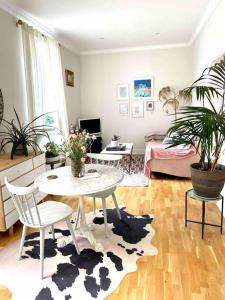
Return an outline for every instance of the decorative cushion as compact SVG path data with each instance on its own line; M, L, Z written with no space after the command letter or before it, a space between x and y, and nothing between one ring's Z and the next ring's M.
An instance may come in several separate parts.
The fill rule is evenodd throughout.
M145 142L161 140L163 141L166 136L166 134L164 133L150 133L146 135L145 136Z

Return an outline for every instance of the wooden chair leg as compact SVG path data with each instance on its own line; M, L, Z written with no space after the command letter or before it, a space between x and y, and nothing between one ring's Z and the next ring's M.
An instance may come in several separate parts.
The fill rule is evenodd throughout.
M102 198L102 202L103 212L104 218L105 232L105 236L108 237L107 228L107 216L106 203L106 199L104 198Z
M80 218L80 207L78 204L77 217L76 215L75 229L77 229L79 220Z
M52 236L55 241L55 234L54 229L54 225L51 225Z
M70 222L70 218L67 218L66 221L68 228L70 231L70 233L72 237L76 250L79 256L80 253L77 241L76 240L76 239L72 226Z
M14 226L13 225L9 228L8 232L9 230L9 235L10 237L14 235Z
M45 232L45 228L41 228L40 231L40 275L42 280L44 278L43 274L44 276L44 244Z
M117 216L118 214L119 219L121 219L121 215L118 205L115 194L113 191L112 195L112 199L113 197L114 204L116 208Z
M19 253L19 261L21 259L23 248L26 235L27 227L28 226L23 225L22 235L20 244Z

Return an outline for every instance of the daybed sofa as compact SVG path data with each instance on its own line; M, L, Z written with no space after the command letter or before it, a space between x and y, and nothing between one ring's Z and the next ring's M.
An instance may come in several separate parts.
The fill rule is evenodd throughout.
M166 134L151 134L146 136L145 135L146 146L145 155L145 159L144 172L145 176L150 177L152 172L158 172L180 177L184 177L189 178L191 174L190 173L190 166L191 164L199 161L199 156L196 152L195 148L191 144L185 147L179 146L172 148L168 148L168 143L165 143Z

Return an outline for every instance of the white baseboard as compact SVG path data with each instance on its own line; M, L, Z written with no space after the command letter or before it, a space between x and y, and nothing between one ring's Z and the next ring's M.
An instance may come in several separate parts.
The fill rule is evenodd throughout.
M133 154L145 154L145 149L143 148L134 148L133 150Z

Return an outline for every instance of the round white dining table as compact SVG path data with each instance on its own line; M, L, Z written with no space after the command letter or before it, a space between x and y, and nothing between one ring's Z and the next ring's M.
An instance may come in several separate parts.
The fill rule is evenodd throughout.
M84 196L90 196L97 193L113 188L119 184L123 179L123 173L117 168L105 165L95 164L85 164L85 172L84 177L76 178L72 175L70 166L61 167L53 170L48 171L38 176L33 184L38 187L41 192L48 194L64 196L79 196L79 203L81 215L80 222L80 232L82 236L86 237L94 248L98 251L102 251L103 249L102 245L96 241L86 221L84 206ZM97 172L92 173L88 173L89 170L96 170Z

